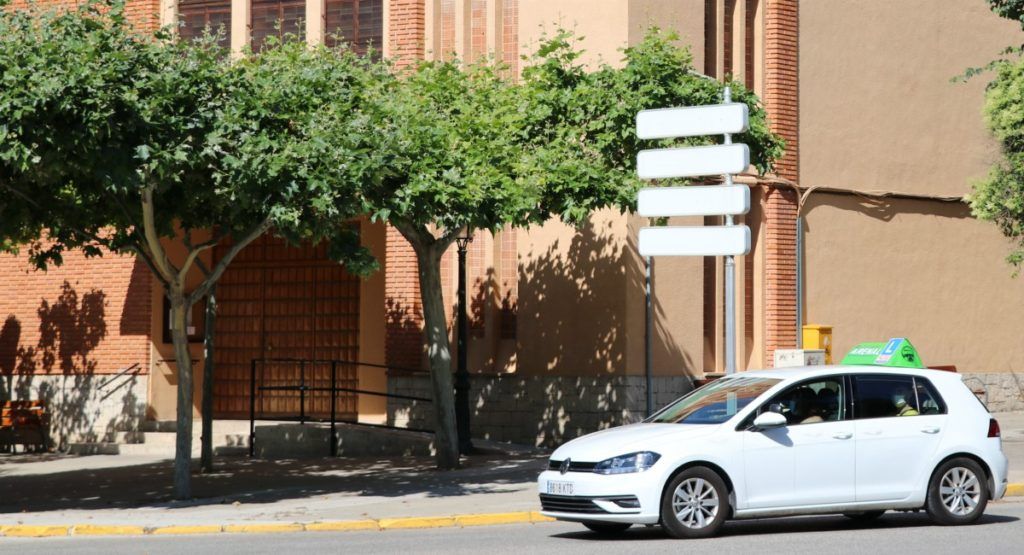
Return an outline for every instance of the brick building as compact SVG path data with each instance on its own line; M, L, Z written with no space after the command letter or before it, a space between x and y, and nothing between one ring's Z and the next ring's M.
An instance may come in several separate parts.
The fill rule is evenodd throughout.
M801 323L832 324L839 354L860 341L910 336L930 364L953 364L985 385L996 409L1024 408L1016 372L1024 369L1024 347L1018 332L1024 322L1024 287L1002 260L1008 246L993 225L975 221L961 198L998 154L980 119L984 79L953 85L948 79L1019 41L1019 28L992 15L980 0L875 2L868 0L185 0L129 1L129 14L143 29L179 21L182 35L198 33L207 25L224 25L224 45L260 47L272 33L295 32L311 43L348 40L406 64L422 58L494 56L516 69L544 33L560 23L584 36L585 62L616 61L619 48L638 41L651 24L676 30L691 50L697 68L714 77L734 76L759 94L788 148L775 176L740 178L751 187L753 251L737 260L737 350L740 369L770 366L774 349L795 347ZM546 445L639 415L644 408L644 267L634 244L644 219L607 210L579 231L553 221L535 228L476 234L469 251L470 349L476 435ZM3 396L44 396L58 407L67 436L102 436L174 418L175 371L163 332L163 299L144 266L128 258L70 259L64 267L44 273L29 273L24 259L0 257L0 366ZM362 238L382 262L382 272L361 281L325 261L321 247L291 248L267 238L244 251L219 287L215 417L236 418L248 414L250 365L253 358L342 359L394 367L423 367L416 262L409 247L394 229L362 222ZM722 260L659 259L655 274L653 361L656 400L662 403L689 389L692 379L721 370L724 356ZM430 427L428 407L362 395L345 399L342 410L348 418ZM343 378L361 389L412 394L429 391L425 379L372 367L349 368ZM295 413L295 397L280 395L262 407L271 417ZM450 252L441 267L447 302L454 301L456 263ZM295 364L270 367L274 378L295 378ZM309 363L309 380L324 380L325 367ZM715 224L710 218L678 223ZM805 247L798 259L798 228ZM322 399L309 410L323 413Z

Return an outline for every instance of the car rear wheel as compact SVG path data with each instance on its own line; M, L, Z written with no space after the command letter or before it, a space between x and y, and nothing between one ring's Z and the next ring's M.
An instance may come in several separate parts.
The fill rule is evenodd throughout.
M671 536L677 538L701 538L713 536L718 532L726 520L729 511L727 486L717 473L706 467L692 467L676 475L669 483L664 492L661 505L661 523L666 532Z
M929 484L926 507L927 512L933 521L941 525L961 525L974 523L982 516L987 505L989 494L984 472L978 463L968 458L955 458L944 463L935 470Z
M612 535L624 532L632 526L630 523L615 523L591 521L581 523L588 529L597 533L605 535Z

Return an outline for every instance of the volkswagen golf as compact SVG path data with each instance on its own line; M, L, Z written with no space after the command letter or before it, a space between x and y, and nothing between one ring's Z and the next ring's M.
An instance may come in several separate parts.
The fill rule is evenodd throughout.
M988 501L1000 499L1006 490L1008 461L1002 450L998 423L955 373L920 368L846 364L744 372L718 379L673 402L643 422L601 431L571 441L556 449L538 483L543 514L559 520L578 522L603 534L622 531L634 524L659 524L673 538L696 538L714 535L728 519L835 513L858 519L875 519L890 510L924 510L939 525L973 524L982 516Z

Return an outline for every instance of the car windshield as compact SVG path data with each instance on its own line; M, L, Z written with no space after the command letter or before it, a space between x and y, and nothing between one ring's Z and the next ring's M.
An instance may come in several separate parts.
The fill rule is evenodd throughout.
M756 377L734 377L719 379L681 398L650 417L646 422L657 423L714 424L725 422L763 393L781 381L780 379Z

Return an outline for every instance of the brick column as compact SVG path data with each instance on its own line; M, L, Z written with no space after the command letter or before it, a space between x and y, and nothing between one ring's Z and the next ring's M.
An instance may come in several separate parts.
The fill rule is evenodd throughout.
M422 334L423 320L416 256L411 246L397 229L388 225L384 265L386 306L386 333L385 344L387 364L402 367L419 368L422 362L423 344ZM388 27L385 31L388 41L388 52L399 68L407 67L424 58L425 46L425 0L389 0L388 5Z
M794 182L799 182L799 157L798 14L798 0L767 0L765 13L765 105L769 115L772 129L786 140L786 153L777 166L778 175ZM765 210L766 235L765 248L765 328L764 332L766 365L770 365L776 348L794 348L796 344L796 261L795 257L797 196L793 190L785 187L770 186L766 191Z

